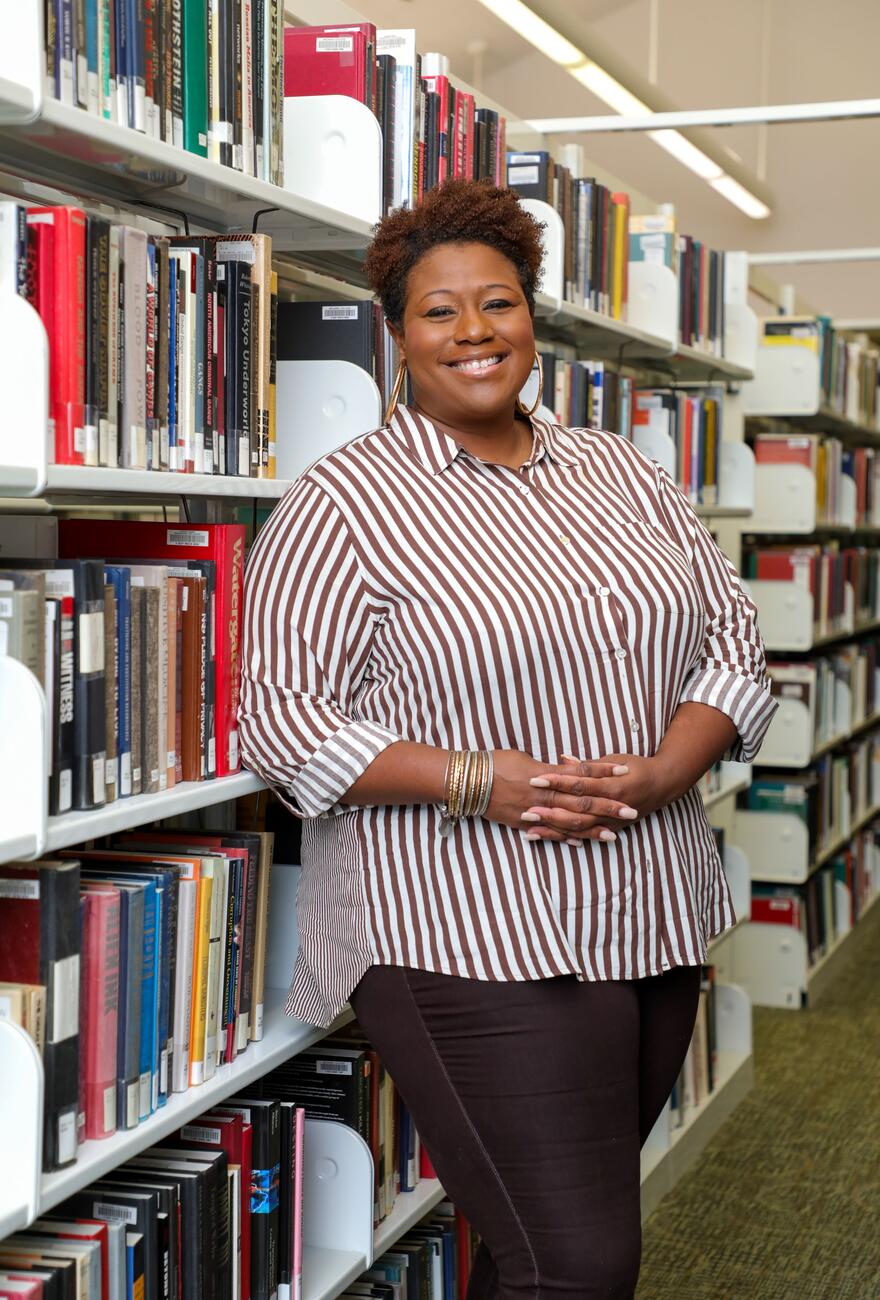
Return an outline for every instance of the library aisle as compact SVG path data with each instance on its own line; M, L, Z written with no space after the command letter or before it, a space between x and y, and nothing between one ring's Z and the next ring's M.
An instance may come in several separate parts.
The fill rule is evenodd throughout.
M636 1300L875 1300L880 1290L880 1235L878 1231L880 1116L876 1044L880 1041L880 914L874 914L854 937L849 959L817 1005L801 1017L782 1010L757 1008L754 1021L755 1086L694 1166L645 1224L643 1265Z

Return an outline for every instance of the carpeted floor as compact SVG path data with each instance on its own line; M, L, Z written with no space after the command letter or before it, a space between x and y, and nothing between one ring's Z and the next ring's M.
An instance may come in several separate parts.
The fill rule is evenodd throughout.
M875 908L851 938L853 956L812 1011L798 1012L754 1010L756 1085L690 1171L646 1223L638 1300L880 1300L880 908Z

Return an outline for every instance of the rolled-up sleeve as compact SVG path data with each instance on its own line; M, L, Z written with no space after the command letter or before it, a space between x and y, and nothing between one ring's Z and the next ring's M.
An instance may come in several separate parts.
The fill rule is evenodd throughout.
M757 623L756 607L744 590L735 569L703 525L684 496L664 469L655 465L664 520L677 543L690 558L693 575L699 587L708 621L701 656L684 683L681 702L701 703L716 708L728 716L737 728L738 738L723 758L746 762L755 759L777 706L767 680L764 646Z
M382 725L356 716L355 696L367 673L375 621L380 612L370 602L349 528L339 508L321 486L305 478L296 481L255 542L247 566L244 589L242 672L239 723L242 756L247 766L272 786L295 816L314 817L335 813L342 798L384 748L402 738Z

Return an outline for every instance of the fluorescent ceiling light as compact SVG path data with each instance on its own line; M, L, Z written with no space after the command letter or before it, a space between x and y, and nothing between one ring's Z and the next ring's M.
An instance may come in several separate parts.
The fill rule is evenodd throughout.
M724 176L723 169L679 132L671 130L660 130L647 133L652 140L703 180L713 181Z
M713 189L751 218L756 219L764 219L772 215L769 207L729 175L723 174L709 182Z
M562 66L582 85L618 114L633 116L652 113L648 106L520 0L480 0L484 7L553 61ZM708 182L716 191L750 217L762 220L770 215L770 209L760 200L723 171L721 167L678 131L669 129L647 131L653 141L702 179Z
M583 63L585 58L583 52L520 0L480 0L483 5L553 61L563 66L568 66Z

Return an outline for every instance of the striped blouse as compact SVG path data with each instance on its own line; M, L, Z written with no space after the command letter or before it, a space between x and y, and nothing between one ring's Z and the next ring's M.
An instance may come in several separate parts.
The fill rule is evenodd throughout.
M527 980L572 973L588 980L636 978L704 960L707 942L734 921L730 895L698 790L617 832L616 842L585 841L580 845L526 840L522 831L481 818L461 822L448 838L440 836L438 804L347 807L344 794L379 754L397 739L456 749L516 749L552 765L565 753L593 759L612 753L653 754L680 702L713 705L731 718L739 735L727 757L747 761L755 755L774 711L754 608L727 561L666 472L617 435L533 421L533 454L518 470L482 461L413 410L400 407L390 425L360 437L315 462L288 490L253 547L246 574L240 738L244 759L304 822L298 907L299 944L287 1012L316 1025L328 1025L371 964L392 964L486 980Z

